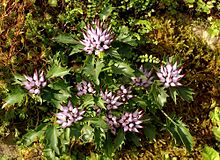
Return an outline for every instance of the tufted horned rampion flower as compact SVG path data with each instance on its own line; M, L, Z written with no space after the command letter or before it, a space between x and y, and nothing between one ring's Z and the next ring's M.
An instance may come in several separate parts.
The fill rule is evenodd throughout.
M152 81L154 77L152 75L151 77L152 71L152 69L149 73L146 68L145 70L143 67L143 66L142 64L139 70L144 74L138 77L133 77L131 78L134 85L139 86L146 88L152 84L153 83Z
M40 74L39 73L36 69L33 76L34 77L32 77L25 75L24 76L26 80L26 81L23 82L24 88L28 90L30 93L38 95L36 94L40 94L41 90L40 92L41 88L45 87L47 83L44 76L44 72L42 70Z
M109 125L112 133L115 134L116 134L116 129L120 126L120 122L119 124L118 121L117 117L112 115L113 114L108 113L106 119L107 124Z
M138 130L139 128L143 128L143 126L139 125L144 121L140 120L143 116L143 111L138 111L138 110L133 113L130 113L126 112L121 118L119 121L119 122L123 128L124 132L130 131L131 132L139 132Z
M174 87L176 86L180 86L183 84L179 83L179 80L185 76L185 74L181 75L180 74L181 70L182 72L182 67L178 69L177 68L177 62L173 65L170 63L169 63L165 66L162 65L160 69L157 73L157 75L162 83L163 83L166 88L170 87L170 86Z
M74 123L84 118L81 116L86 112L84 111L79 111L78 108L73 108L72 103L69 101L67 106L61 106L60 110L62 111L56 114L57 119L58 117L57 123L62 125L60 126L63 128L64 128L68 127L72 125L72 123Z
M110 28L104 25L100 20L96 19L97 20L93 21L93 25L91 24L87 25L86 29L87 28L85 33L83 33L84 39L85 40L79 41L85 46L83 50L88 54L92 54L94 51L96 56L97 55L101 52L109 48L111 43L113 40L114 36L110 30ZM94 28L93 26L94 24Z
M88 82L87 82L83 80L83 81L77 84L77 86L76 86L78 91L77 95L80 96L84 95L88 93L94 94L96 92L93 88L93 87L92 83Z
M125 102L132 98L134 96L130 93L132 93L131 88L132 87L125 88L125 86L123 85L121 85L119 90L117 90L117 95L120 96L119 100L122 100L120 101Z
M107 108L108 110L113 109L118 109L118 105L119 106L123 103L119 102L119 100L120 96L115 95L114 96L112 92L108 92L107 90L103 93L101 90L101 94L102 98L105 102L107 106Z

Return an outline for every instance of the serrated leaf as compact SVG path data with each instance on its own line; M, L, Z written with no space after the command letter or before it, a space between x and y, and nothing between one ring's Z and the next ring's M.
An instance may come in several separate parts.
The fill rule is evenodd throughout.
M59 137L57 129L53 124L52 126L48 127L46 131L45 137L46 143L47 148L49 148L53 150L59 155L60 153L58 146L58 135Z
M107 50L106 53L112 57L119 60L123 60L122 59L116 48L111 48Z
M121 146L122 148L123 143L124 145L125 139L125 134L123 130L124 129L119 129L119 131L118 131L115 139L114 140L114 151L118 150Z
M219 143L220 141L220 127L214 127L212 130L215 136L215 138Z
M84 125L81 131L81 134L80 139L85 143L92 142L94 137L94 130L91 126L87 125Z
M134 75L134 70L130 67L131 66L124 62L115 62L113 66L112 67L113 73L116 74L122 74L129 77L133 77Z
M103 117L99 117L101 118L84 118L84 122L85 121L89 123L94 124L94 125L96 128L100 128L104 130L107 130L108 128L108 124L107 126L106 122Z
M176 97L178 94L175 88L169 88L170 93L171 97L173 100L176 105Z
M40 139L41 136L44 135L46 127L47 127L47 124L41 124L37 129L28 131L28 133L23 136L21 142L22 143L27 146L31 145L31 144L39 139Z
M67 67L62 67L61 65L57 64L53 64L50 68L48 72L47 73L46 77L49 79L49 78L62 77L68 74L69 74L70 69L65 68Z
M211 121L219 126L220 126L220 107L215 107L214 110L210 111L209 115L211 120L213 120Z
M24 98L27 94L20 86L16 86L13 88L14 89L9 92L11 93L8 93L6 98L4 99L5 103L3 104L2 108L4 108L8 106L12 106L16 104L21 105L21 102L22 104Z
M138 147L142 146L141 145L140 141L141 143L141 138L139 137L134 133L130 133L127 135L127 139L131 141Z
M186 148L189 152L192 151L193 145L193 140L191 135L189 131L185 126L187 126L184 123L179 120L175 120L171 121L169 119L169 123L166 124L166 127L176 141L176 143L181 144L181 143L185 145Z
M62 92L61 94L59 90L55 90L48 88L47 90L46 88L42 94L42 99L47 102L51 103L53 105L57 108L60 108L61 103L65 102L66 101L68 96L62 94Z
M133 37L129 35L129 30L127 26L122 26L120 29L120 34L118 35L116 40L120 42L128 44L132 46L137 46L137 41L136 43L135 39L131 38Z
M210 147L206 145L202 151L202 154L201 152L203 159L204 160L220 160L219 153L217 151Z
M80 44L79 40L76 40L75 35L69 34L61 34L56 37L52 39L55 40L57 42L67 44Z
M102 148L105 140L106 138L105 131L99 128L95 128L94 133L94 142L96 146L96 148Z
M154 103L160 108L162 108L165 104L167 101L167 97L169 97L166 92L165 88L163 87L161 87L159 86L157 81L153 81L155 82L151 85L151 88L149 92L149 99Z
M111 6L113 5L109 5L104 8L103 9L99 15L102 20L105 21L111 14L114 8L114 7Z
M113 155L114 151L114 145L112 144L113 140L112 139L110 133L107 133L106 140L104 144L104 151L107 156L110 157Z
M145 135L148 140L149 138L149 141L153 141L155 139L156 135L156 127L154 125L150 124L148 125L146 125L143 130L144 130L144 135Z
M83 51L84 46L82 44L78 44L73 46L71 51L69 55L71 56L72 55L80 52Z
M194 93L192 89L187 87L178 87L177 90L178 95L184 100L187 100L185 101L189 102L193 101L193 95Z
M99 75L102 70L102 69L104 66L104 64L102 60L98 59L97 60L95 63L95 57L93 56L88 56L85 61L85 64L83 70L83 74L89 78L97 85L101 84L100 83L99 79Z

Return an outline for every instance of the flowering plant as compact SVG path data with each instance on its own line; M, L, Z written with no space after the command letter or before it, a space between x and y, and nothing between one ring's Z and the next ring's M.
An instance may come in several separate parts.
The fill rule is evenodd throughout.
M21 143L29 145L38 139L40 142L44 143L44 153L46 157L53 159L71 150L68 146L72 146L77 140L84 144L91 143L95 145L97 150L99 150L103 158L114 156L115 152L124 145L127 136L136 145L141 145L140 135L143 134L150 141L156 138L156 126L160 126L167 129L173 136L177 143L184 144L189 151L192 149L192 137L182 121L165 113L163 109L166 105L169 95L177 104L177 94L184 100L192 101L192 89L183 86L184 82L179 83L185 75L181 75L182 67L177 66L177 61L174 56L167 61L161 61L161 65L157 63L149 62L140 64L138 60L141 56L134 60L131 56L126 54L128 48L134 55L136 44L135 40L127 33L125 33L121 30L113 32L104 21L96 19L90 24L86 25L86 30L82 34L83 39L78 43L74 43L71 47L75 49L70 53L58 52L48 60L48 66L43 73L35 70L34 77L15 75L15 89L5 99L4 108L15 105L20 105L25 104L25 99L29 99L38 106L35 110L40 110L45 115L41 120L41 124L22 138ZM84 64L78 65L75 70L67 61L73 61L77 63L80 59ZM64 38L59 36L56 40L60 43L68 41ZM162 122L162 125L157 123L158 121ZM74 54L78 56L71 57ZM16 101L13 97L17 97ZM164 119L168 120L165 123Z

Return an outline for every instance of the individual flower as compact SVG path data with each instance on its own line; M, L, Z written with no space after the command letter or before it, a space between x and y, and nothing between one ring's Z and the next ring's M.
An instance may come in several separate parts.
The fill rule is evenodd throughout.
M30 93L38 95L36 94L40 94L42 88L46 86L47 83L45 79L44 73L42 70L39 75L39 73L36 69L33 76L34 77L27 76L29 75L24 75L24 76L26 80L26 81L23 82L24 88L28 90Z
M117 90L117 94L120 98L118 99L121 100L123 102L125 102L132 98L134 96L131 94L132 90L131 92L131 87L126 88L124 85L121 85L119 90Z
M126 112L121 118L119 121L119 122L123 128L124 132L130 131L131 132L139 132L138 130L139 128L143 128L143 126L139 125L144 121L140 120L143 116L143 111L138 111L137 109L134 113L130 113Z
M113 114L108 113L106 119L107 124L109 125L111 130L113 134L116 134L116 129L120 126L120 122L119 124L118 121L117 117L112 115Z
M162 65L160 69L161 70L157 72L157 75L162 83L163 83L166 88L170 87L170 86L174 87L176 86L180 86L183 84L179 83L180 79L184 77L186 75L180 75L181 70L182 72L182 67L178 69L177 66L177 62L173 65L170 63L169 63L165 66Z
M78 91L77 95L80 96L84 95L88 93L94 94L96 92L93 88L93 87L92 83L88 82L87 82L83 80L83 81L77 84L77 86L76 86Z
M109 110L112 109L118 109L118 105L119 107L122 103L123 105L123 103L119 101L120 97L120 96L115 95L114 96L112 92L108 92L107 90L103 93L101 90L101 94L102 98L105 102L107 106L108 111Z
M87 52L87 54L92 54L94 51L96 56L97 55L101 52L109 48L114 36L110 30L110 28L105 26L100 20L96 19L97 20L93 21L93 25L91 24L87 25L86 30L87 31L83 33L84 39L85 40L79 41L85 46L83 50Z
M72 123L74 123L84 118L83 117L82 115L86 112L84 111L79 111L78 108L73 108L72 103L69 101L67 106L61 106L60 110L62 111L56 114L57 119L58 117L57 123L62 125L60 126L63 128L64 128L68 127L72 125Z
M153 83L152 81L154 77L152 75L151 77L152 71L152 69L149 73L146 68L145 70L142 64L139 70L144 74L138 77L133 77L131 78L134 85L139 86L146 88L152 84Z

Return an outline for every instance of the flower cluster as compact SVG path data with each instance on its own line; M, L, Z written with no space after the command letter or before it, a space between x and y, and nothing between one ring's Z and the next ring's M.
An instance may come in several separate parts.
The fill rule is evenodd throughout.
M123 103L119 101L120 97L120 96L115 95L114 96L112 92L108 92L107 90L103 93L101 90L101 95L103 99L107 105L107 108L108 110L113 109L118 109L118 105L119 106Z
M24 76L26 80L26 81L23 82L24 88L28 90L30 93L38 95L36 94L40 94L41 90L40 92L41 88L45 87L47 83L44 76L44 73L45 72L41 71L40 75L36 69L33 76L34 77L32 77L25 75Z
M134 96L131 94L132 90L131 92L131 87L127 88L126 89L124 85L121 85L119 90L117 90L117 94L120 98L118 99L121 100L123 102L125 102L132 98Z
M60 126L63 128L64 128L68 127L72 125L72 123L74 123L84 118L81 116L86 112L84 111L79 111L78 108L73 108L72 103L69 101L67 106L61 106L60 110L62 111L56 114L57 119L58 117L57 123L62 125Z
M111 130L113 134L116 134L116 130L119 126L120 128L120 123L118 121L117 117L112 115L113 114L107 114L106 121L110 127Z
M84 34L83 32L84 40L80 41L84 46L85 46L83 50L87 52L87 54L92 54L95 50L95 55L98 55L100 51L101 52L109 48L112 41L113 41L113 37L114 37L109 28L105 27L103 23L101 23L97 18L93 23L95 27L93 29L93 26L91 24L87 25L87 30Z
M125 133L126 132L128 131L133 132L139 132L138 130L139 128L143 128L143 126L139 125L144 121L140 120L143 116L143 111L140 111L136 110L135 112L131 113L126 112L121 118L116 118L118 117L111 115L113 114L108 114L106 118L106 121L110 127L111 130L114 135L116 133L116 128L122 127Z
M138 130L139 128L143 128L144 127L140 125L143 121L139 119L143 117L143 111L138 111L138 110L133 113L130 113L126 112L121 118L119 121L119 122L123 128L124 132L130 131L131 132L139 132Z
M133 77L131 78L134 85L139 86L146 88L154 82L152 82L153 78L152 75L151 77L152 71L148 72L146 68L145 70L143 67L143 65L142 65L139 70L144 74L139 77Z
M186 75L180 75L180 73L182 70L182 68L177 69L177 62L173 65L169 63L165 66L162 65L160 69L161 70L157 72L157 75L162 83L163 83L166 88L171 87L169 86L176 87L174 86L179 86L183 85L178 81Z
M92 83L88 82L87 82L83 80L82 82L78 83L76 87L77 87L78 92L77 95L80 96L84 95L88 93L90 93L94 94L96 92L93 88L93 87Z

